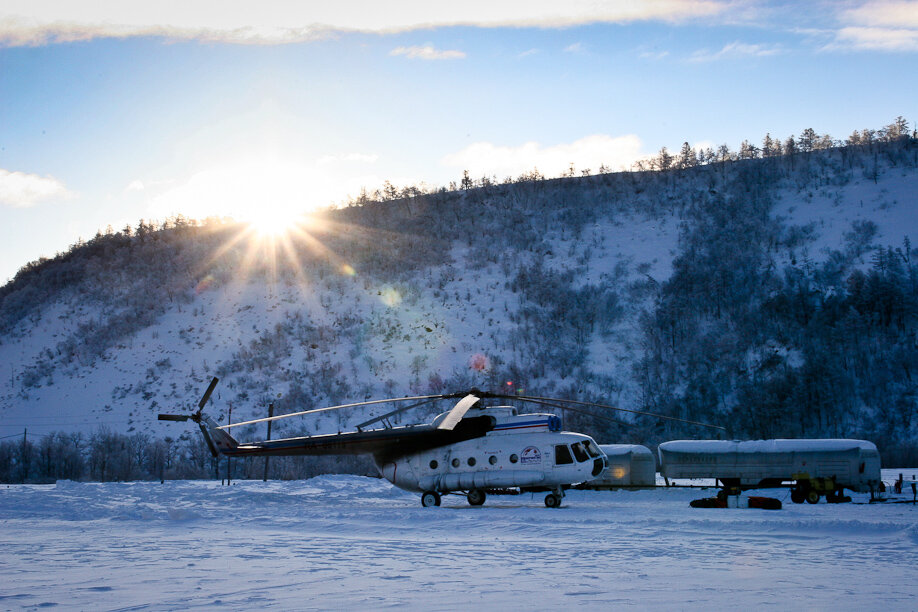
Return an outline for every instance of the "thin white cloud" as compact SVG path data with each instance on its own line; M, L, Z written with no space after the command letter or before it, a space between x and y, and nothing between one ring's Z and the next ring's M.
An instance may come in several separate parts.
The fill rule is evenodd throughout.
M517 146L504 146L486 142L475 143L455 153L446 156L440 161L443 165L469 171L472 176L496 175L500 178L519 175L537 169L547 176L558 176L568 171L573 163L577 173L588 168L595 174L602 165L614 170L628 167L641 156L641 140L635 135L613 137L603 134L595 134L570 143L546 146L536 142L530 142Z
M918 29L870 27L846 27L838 31L833 42L825 46L823 50L863 50L893 52L913 52L918 51Z
M585 49L582 43L578 42L570 45L564 48L563 51L566 53L576 54L580 54L585 53Z
M726 45L718 51L714 52L707 50L700 50L693 53L686 60L695 63L707 62L748 57L763 57L777 55L783 52L779 46L771 45L749 44L736 41Z
M832 33L832 40L822 47L822 51L880 51L894 53L910 53L918 51L918 1L912 0L885 1L865 2L859 6L841 11L838 16L843 26Z
M128 184L124 191L126 193L138 191L144 191L146 187L143 181L137 179Z
M918 52L918 0L905 0L885 1L881 0L866 2L857 7L841 11L840 20L845 25L834 33L834 39L822 48L828 51L871 51L894 52Z
M75 195L66 188L62 182L52 176L42 176L20 172L13 172L0 168L0 206L6 206L16 208L28 208L47 201L68 199Z
M399 56L403 55L411 59L436 60L441 60L462 59L466 57L466 53L458 50L441 50L437 49L431 45L420 46L398 47L389 52L391 56Z
M903 28L918 28L918 2L913 0L901 1L881 1L867 2L856 8L843 11L842 16L844 22L855 25L878 27Z
M278 44L302 42L353 31L389 33L449 26L558 28L597 23L620 23L654 20L676 23L703 17L711 17L728 11L733 4L727 0L614 0L568 0L564 4L551 0L509 0L505 2L470 0L458 4L413 0L390 3L344 0L323 3L309 2L292 3L287 0L263 0L257 3L204 0L189 2L182 0L97 0L93 2L61 2L57 0L6 0L0 20L0 46L29 46L104 38L123 38L137 36L154 36L174 40L194 40L240 44Z

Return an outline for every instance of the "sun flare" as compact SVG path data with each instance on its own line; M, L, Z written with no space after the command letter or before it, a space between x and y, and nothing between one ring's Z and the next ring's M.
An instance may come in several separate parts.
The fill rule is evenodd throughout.
M258 236L280 236L295 230L315 209L328 205L323 200L327 189L326 180L309 164L300 160L274 155L259 155L216 164L193 175L185 184L175 188L155 199L154 204L164 215L176 212L195 218L205 218L209 216L229 217L248 224Z
M305 217L305 213L301 210L276 206L269 206L262 210L254 211L244 220L258 236L270 238L283 236L291 232L300 225Z

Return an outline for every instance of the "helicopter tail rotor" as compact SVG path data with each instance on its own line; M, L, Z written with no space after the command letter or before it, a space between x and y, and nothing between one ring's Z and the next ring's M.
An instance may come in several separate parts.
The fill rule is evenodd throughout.
M219 380L216 376L211 381L207 389L198 404L198 410L192 414L159 414L157 418L162 421L167 421L182 422L190 420L200 424L201 422L203 409L207 402L210 398Z
M192 418L191 415L186 415L164 414L158 414L158 420L165 421L170 421L183 422L188 420Z

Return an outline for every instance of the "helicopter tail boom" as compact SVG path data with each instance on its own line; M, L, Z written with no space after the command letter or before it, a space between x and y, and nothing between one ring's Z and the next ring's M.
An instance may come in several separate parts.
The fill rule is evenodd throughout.
M239 447L239 443L229 434L223 430L208 416L202 414L198 423L205 440L211 452L215 458L219 454L225 454L230 455Z

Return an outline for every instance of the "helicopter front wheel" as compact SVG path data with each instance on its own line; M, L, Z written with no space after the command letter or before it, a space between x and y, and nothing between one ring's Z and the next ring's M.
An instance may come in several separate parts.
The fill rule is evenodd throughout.
M560 507L561 503L561 496L554 493L549 493L545 498L544 502L547 508L556 508Z
M441 501L441 497L437 492L433 491L427 491L422 494L421 501L423 507L440 506Z

